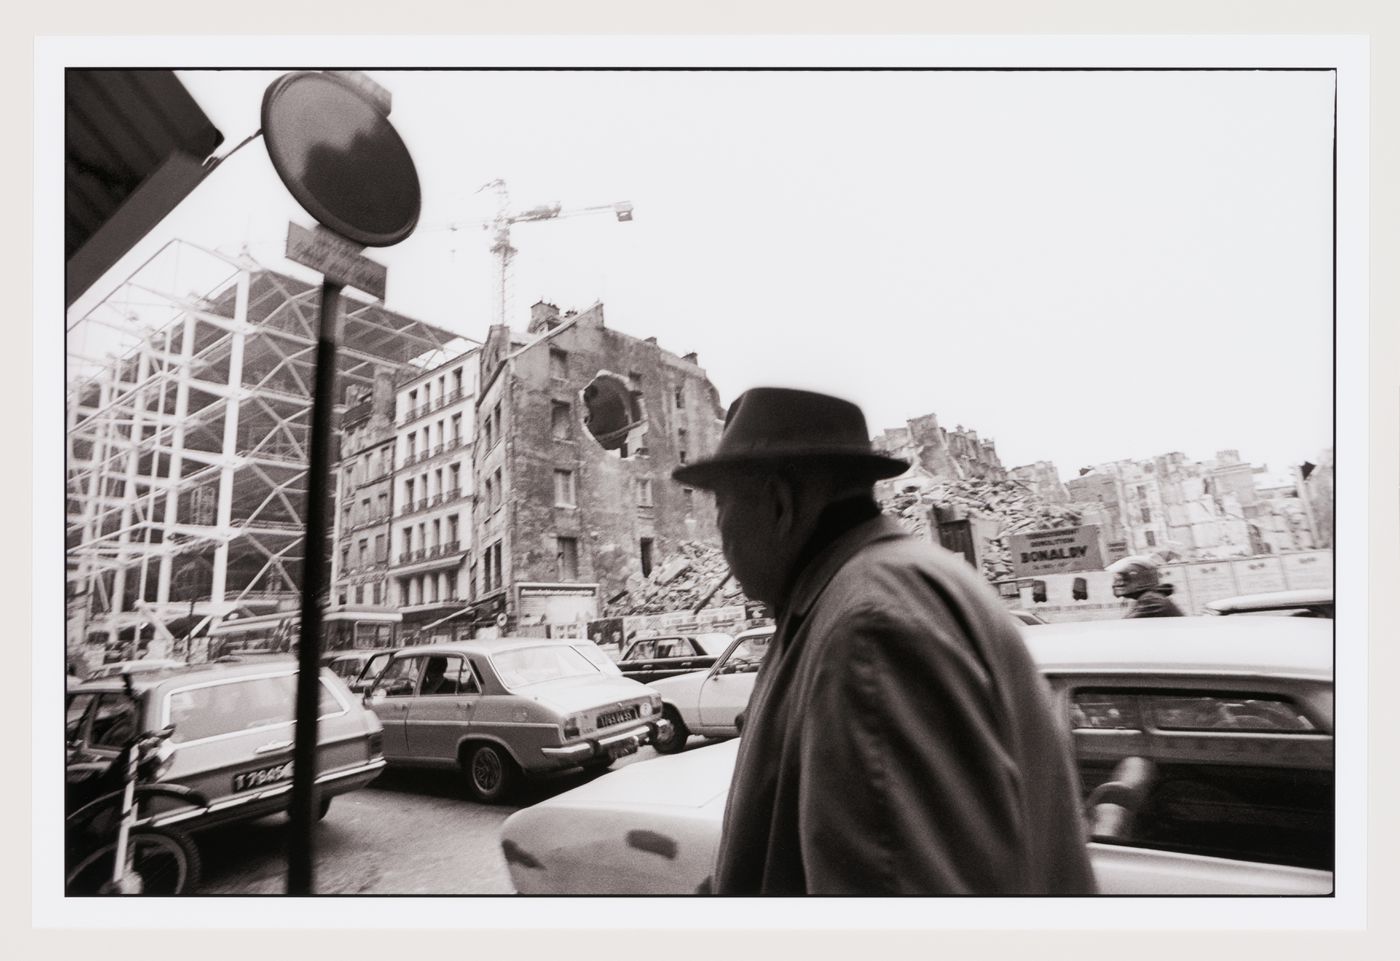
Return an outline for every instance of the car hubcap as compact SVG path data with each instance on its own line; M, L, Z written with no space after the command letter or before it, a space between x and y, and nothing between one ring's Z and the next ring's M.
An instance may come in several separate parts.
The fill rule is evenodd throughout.
M485 791L490 791L495 789L499 783L501 775L501 766L499 760L492 751L482 751L477 754L473 766L473 772L478 787Z

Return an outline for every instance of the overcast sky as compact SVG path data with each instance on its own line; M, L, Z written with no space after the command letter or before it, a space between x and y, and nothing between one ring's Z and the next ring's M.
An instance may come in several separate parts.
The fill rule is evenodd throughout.
M524 330L530 304L542 297L568 310L603 300L607 324L681 354L695 350L725 403L755 384L806 386L850 397L864 407L873 433L929 412L994 440L1007 467L1050 459L1066 480L1087 464L1180 451L1197 460L1229 447L1277 473L1332 444L1332 75L1325 72L371 72L394 95L392 116L417 164L425 198L420 230L398 247L370 253L390 265L388 307L479 339L490 324L490 234L478 225L494 211L494 199L475 190L495 177L507 180L517 210L557 201L566 208L632 201L636 220L623 224L606 214L516 226L512 325ZM233 253L245 245L266 266L308 276L282 259L288 219L311 224L277 179L260 140L235 153L133 256L173 235ZM222 153L258 128L262 92L277 73L197 71L180 76L226 137Z

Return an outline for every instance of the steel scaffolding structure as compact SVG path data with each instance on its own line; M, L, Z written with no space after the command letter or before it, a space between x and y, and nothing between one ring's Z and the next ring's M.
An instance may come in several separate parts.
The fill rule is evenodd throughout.
M319 287L263 268L248 257L234 258L174 240L93 308L70 320L67 341L67 566L70 642L96 640L165 649L232 613L254 614L295 607L303 549L305 485ZM376 369L409 375L458 351L458 335L360 301L345 299L338 367L338 412L349 385L372 385Z

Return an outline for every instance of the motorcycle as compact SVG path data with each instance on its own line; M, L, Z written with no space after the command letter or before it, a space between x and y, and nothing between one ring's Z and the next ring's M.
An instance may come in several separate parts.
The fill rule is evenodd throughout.
M97 895L128 894L173 895L191 892L198 883L201 867L197 847L187 834L168 826L159 826L151 816L141 817L141 806L162 797L195 807L208 807L208 801L198 792L178 784L158 782L172 764L176 749L169 741L175 729L173 725L157 731L134 734L113 761L70 761L67 771L65 834L65 895ZM129 696L133 696L129 675L122 676Z

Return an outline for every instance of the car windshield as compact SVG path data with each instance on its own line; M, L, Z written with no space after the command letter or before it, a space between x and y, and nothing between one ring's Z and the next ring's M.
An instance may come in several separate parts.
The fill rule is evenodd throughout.
M517 649L493 655L491 660L502 683L508 688L516 688L566 678L600 674L602 670L572 646L562 644Z
M747 637L735 647L724 662L723 669L731 673L749 673L757 671L773 635L771 633Z
M171 742L182 743L275 724L289 724L294 720L297 675L288 674L272 677L259 677L209 684L174 692L168 697L168 721L176 726ZM320 716L324 717L342 710L341 706L322 681L320 692Z

